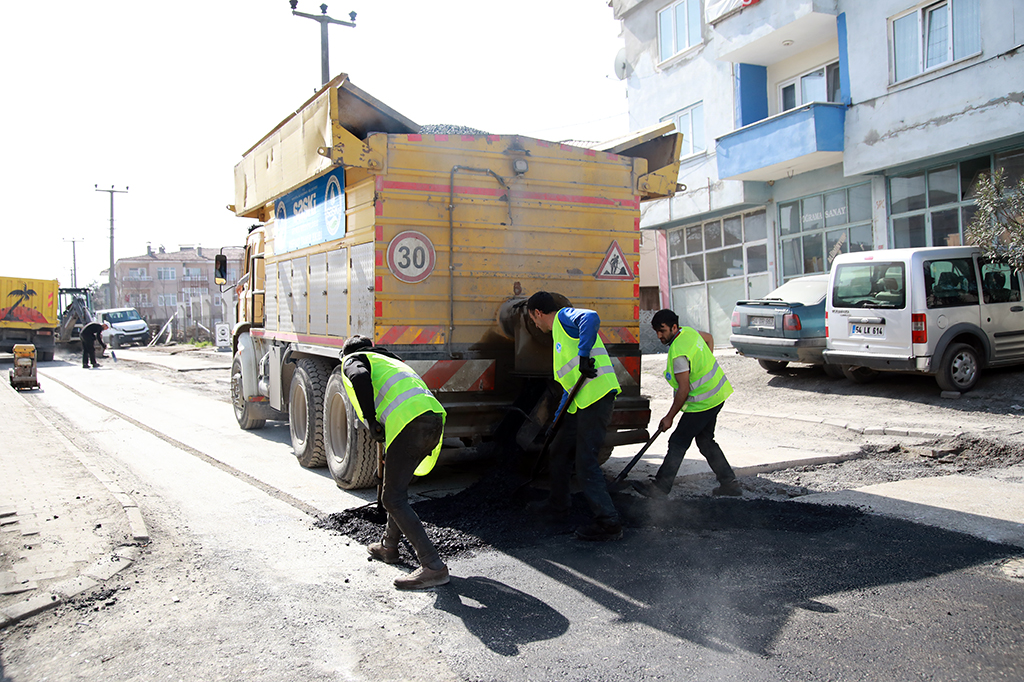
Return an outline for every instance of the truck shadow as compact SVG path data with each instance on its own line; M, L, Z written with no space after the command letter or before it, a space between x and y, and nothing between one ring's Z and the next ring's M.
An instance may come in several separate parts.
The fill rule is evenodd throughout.
M442 556L449 560L464 553L488 549L507 554L617 614L619 622L643 624L717 651L743 650L766 657L788 621L799 610L828 614L836 610L821 600L828 595L917 581L1020 554L1020 549L901 520L867 514L855 508L755 499L680 498L654 502L627 494L613 496L627 527L623 541L608 543L584 543L573 538L572 529L589 518L582 499L576 499L571 517L564 523L546 524L524 511L523 501L502 488L486 490L496 479L486 479L454 496L418 502L415 507ZM512 595L493 584L472 586L491 602L471 596L489 609L472 613L443 595L437 608L471 618L467 625L487 646L505 622L493 615L496 603L533 604L526 611L556 615L521 593ZM363 543L378 539L382 528L372 523L337 526L342 513L317 524L340 531ZM522 631L500 645L510 653L518 642L557 636L557 631L533 632L526 622ZM408 564L416 565L407 547L402 550Z

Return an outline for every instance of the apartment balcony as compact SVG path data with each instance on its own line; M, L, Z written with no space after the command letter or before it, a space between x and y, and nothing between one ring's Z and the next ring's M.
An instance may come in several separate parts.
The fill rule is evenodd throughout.
M771 0L736 9L735 3L725 2L712 3L708 10L708 19L715 31L718 59L733 62L769 66L835 38L837 34L837 0Z
M823 103L811 103L762 120L743 127L716 139L719 176L722 180L774 181L843 162L845 116L847 107L843 104Z

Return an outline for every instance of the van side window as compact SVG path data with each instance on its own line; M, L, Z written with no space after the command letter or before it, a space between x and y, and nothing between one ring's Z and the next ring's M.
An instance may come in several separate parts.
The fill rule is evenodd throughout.
M883 262L853 263L839 265L834 280L832 306L838 308L874 308L903 309L906 304L905 272L903 263Z
M982 263L982 281L983 299L985 303L994 303L1017 302L1021 301L1021 292L1019 279L1014 271L1007 265L999 263Z
M972 258L959 258L924 262L924 279L926 295L926 304L928 308L939 308L975 305L979 303L977 277Z

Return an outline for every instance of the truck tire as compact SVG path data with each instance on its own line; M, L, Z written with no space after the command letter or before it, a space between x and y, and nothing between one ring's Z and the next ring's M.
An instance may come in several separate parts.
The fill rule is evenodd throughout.
M328 381L324 401L324 414L323 421L325 454L327 466L338 487L344 489L358 489L376 486L377 462L377 443L373 440L367 427L359 420L344 388L341 365L331 375Z
M775 373L783 371L788 365L788 361L776 361L763 359L759 359L758 362L763 369L770 373Z
M253 417L256 407L244 400L242 385L242 377L241 358L237 355L233 360L231 372L230 385L232 404L236 420L242 430L252 430L261 429L265 426L266 420Z
M943 391L965 392L971 390L976 384L980 375L980 363L976 349L968 344L962 343L955 343L950 346L943 355L936 378L937 383Z
M866 367L845 365L841 365L841 369L844 376L849 380L858 384L864 384L872 382L876 377L878 373L877 371Z
M291 438L294 453L300 465L306 468L316 468L325 466L323 425L324 395L328 377L328 367L323 360L312 358L304 358L297 361L289 392L288 412Z
M54 356L54 350L50 349L51 350L39 350L37 356L37 362L48 362L53 360Z

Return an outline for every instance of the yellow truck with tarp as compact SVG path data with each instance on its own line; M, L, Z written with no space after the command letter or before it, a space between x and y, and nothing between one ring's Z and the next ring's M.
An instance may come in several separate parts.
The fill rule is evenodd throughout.
M243 155L235 170L234 214L257 222L248 231L242 277L235 286L239 321L233 332L232 403L241 429L261 428L267 419L288 419L294 451L303 467L327 466L341 488L359 488L375 484L376 448L350 405L340 377L342 344L352 334L362 334L395 352L421 375L448 412L441 461L483 456L507 444L534 444L557 406L562 390L552 379L551 337L538 331L525 313L525 300L538 289L557 293L572 305L596 310L602 319L601 335L622 386L606 443L605 459L615 445L646 441L650 401L640 393L639 306L640 201L675 192L681 136L655 129L597 150L513 135L423 133L418 125L353 85L344 74L333 80Z
M50 361L54 358L55 336L59 325L58 316L58 296L59 284L57 280L52 280L0 277L0 352L12 353L17 344L33 344L36 349L36 356L39 361Z

